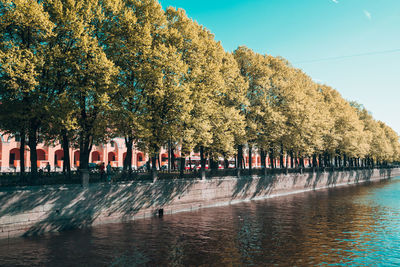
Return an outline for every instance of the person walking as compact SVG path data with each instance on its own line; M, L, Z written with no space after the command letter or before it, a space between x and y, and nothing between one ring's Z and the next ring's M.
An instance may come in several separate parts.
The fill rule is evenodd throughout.
M107 181L110 182L111 180L111 176L112 168L110 162L108 162L108 164L106 168L107 172Z
M45 168L47 172L47 176L48 174L50 177L50 173L51 167L49 162L48 162Z
M103 181L105 171L105 167L104 162L102 162L99 167L100 171L100 180Z

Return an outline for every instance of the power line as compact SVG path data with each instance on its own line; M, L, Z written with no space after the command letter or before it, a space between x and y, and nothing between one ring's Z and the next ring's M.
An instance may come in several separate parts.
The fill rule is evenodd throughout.
M395 49L391 50L377 51L364 53L349 55L341 56L324 58L318 59L308 60L295 62L292 64L306 63L310 63L327 61L334 60L344 59L356 57L368 56L382 54L387 54L400 52L400 49Z

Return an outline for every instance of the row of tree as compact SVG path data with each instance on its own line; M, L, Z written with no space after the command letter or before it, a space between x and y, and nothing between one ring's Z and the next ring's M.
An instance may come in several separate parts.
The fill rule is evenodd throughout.
M246 146L251 154L254 148L260 152L264 166L267 154L272 158L289 158L292 164L304 165L304 157L310 157L314 165L369 165L397 160L400 154L399 135L382 122L377 121L360 105L345 101L338 92L328 86L315 83L311 78L282 58L258 54L245 47L240 47L232 53L226 52L209 31L188 17L183 10L171 8L163 9L155 0L0 0L0 128L4 131L21 134L21 155L29 145L32 176L36 176L36 147L39 141L44 140L50 143L60 142L64 149L65 169L70 170L68 147L77 146L80 150L80 169L87 169L90 152L94 144L102 143L115 136L125 137L127 150L124 168L131 168L132 148L134 144L151 155L154 168L161 147L168 147L170 151L179 147L184 156L191 151L200 151L203 170L206 156L212 158L237 156L239 168L243 167L243 151ZM24 158L21 156L21 171L24 171Z

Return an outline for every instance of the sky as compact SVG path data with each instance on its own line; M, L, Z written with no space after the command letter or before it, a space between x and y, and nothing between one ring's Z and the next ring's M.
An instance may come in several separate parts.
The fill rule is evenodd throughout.
M171 6L185 9L189 17L210 30L227 51L233 51L239 46L244 45L259 53L283 57L289 60L294 67L301 69L317 82L329 85L339 91L345 99L361 103L371 112L375 119L384 121L400 135L400 0L224 0L204 0L200 1L180 0L159 0L164 8Z

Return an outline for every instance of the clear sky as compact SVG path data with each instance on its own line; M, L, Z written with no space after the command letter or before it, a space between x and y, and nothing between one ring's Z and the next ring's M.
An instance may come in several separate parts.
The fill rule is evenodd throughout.
M400 0L225 0L204 0L200 1L180 0L160 0L163 7L172 6L185 9L189 16L210 30L228 51L232 51L242 44L259 53L285 57L296 67L300 68L318 82L327 84L338 90L345 99L357 101L366 107L376 119L384 121L400 134Z

